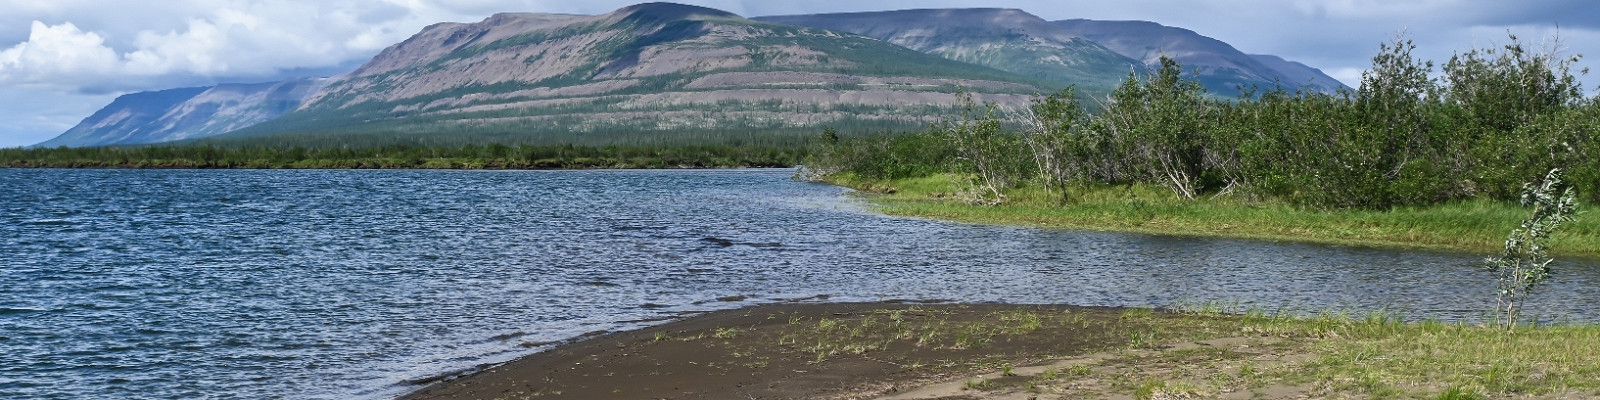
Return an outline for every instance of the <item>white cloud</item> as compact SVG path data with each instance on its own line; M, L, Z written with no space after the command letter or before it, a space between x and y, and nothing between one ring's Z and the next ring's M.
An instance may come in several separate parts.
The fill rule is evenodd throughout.
M72 2L57 8L33 7L43 17L62 16L58 23L44 17L33 21L27 40L0 52L0 84L53 84L68 90L92 90L99 87L116 86L128 89L146 89L178 79L201 84L216 78L278 79L284 71L331 67L366 58L387 46L400 41L427 24L444 21L438 18L461 17L426 2L398 0L391 2L351 1L316 2L283 0L189 0L164 3L166 15L153 15L142 25L143 13L126 10L105 10L105 3ZM99 25L82 25L73 19L95 20ZM0 16L0 23L15 17ZM128 13L119 19L107 16Z
M104 45L104 39L95 33L82 31L71 23L50 26L38 21L33 21L28 41L0 51L0 82L44 83L75 75L92 75L109 73L117 68L118 57L112 49Z
M148 32L140 32L137 37L138 50L126 53L126 73L134 75L156 75L177 72L185 72L203 75L229 72L228 63L218 60L215 56L218 50L229 45L225 32L226 26L221 28L209 21L195 20L190 23L188 30L182 33L174 32L159 34Z
M495 12L547 12L600 14L644 0L171 0L143 2L110 2L102 0L0 0L0 120L20 122L52 117L51 123L0 124L0 147L17 135L57 134L92 111L118 93L242 81L264 81L314 73L330 73L353 66L430 24L441 22L475 22ZM1356 83L1380 44L1402 30L1410 31L1418 46L1417 55L1441 63L1456 51L1503 40L1507 27L1529 40L1543 39L1559 23L1570 52L1587 54L1584 65L1600 65L1600 5L1589 1L1551 0L1500 2L1481 0L1137 0L1108 1L1088 0L804 0L679 0L749 16L950 7L1017 7L1050 20L1074 18L1147 20L1185 28L1225 41L1248 53L1274 54L1316 67L1349 84ZM27 103L26 111L10 105ZM1591 89L1600 79L1588 79Z

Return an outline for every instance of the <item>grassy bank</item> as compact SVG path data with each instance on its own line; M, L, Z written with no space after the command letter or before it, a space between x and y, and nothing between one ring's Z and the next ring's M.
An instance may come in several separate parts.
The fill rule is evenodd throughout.
M1008 190L1006 202L996 206L971 205L961 199L959 187L950 175L886 181L861 180L844 173L833 177L828 182L865 191L880 211L890 214L977 223L1143 233L1242 238L1372 246L1440 249L1492 254L1502 247L1507 234L1529 215L1527 210L1514 204L1484 199L1463 200L1430 206L1402 207L1384 211L1364 210L1319 210L1229 196L1191 200L1180 199L1164 188L1137 185L1075 189L1063 201L1060 193L1048 193L1036 187L1021 187ZM1567 256L1600 257L1600 222L1580 214L1578 222L1563 226L1552 242L1554 253Z
M1494 398L1582 398L1600 394L1600 326L1550 326L1510 332L1495 328L1434 322L1402 323L1381 314L1362 316L1327 314L1306 318L1270 316L1258 313L1234 315L1202 310L1182 312L1183 318L1163 318L1160 313L1133 309L1122 312L1122 324L1149 323L1155 327L1129 336L1127 347L1113 352L1070 358L1020 372L1006 366L996 373L962 380L961 388L973 397L985 398L1020 392L1063 395L1067 398L1103 397L1120 393L1138 398L1378 398L1471 399Z

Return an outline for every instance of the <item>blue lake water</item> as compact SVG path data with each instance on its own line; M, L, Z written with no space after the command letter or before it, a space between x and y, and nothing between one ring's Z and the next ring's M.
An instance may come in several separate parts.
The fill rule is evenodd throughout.
M874 215L837 187L790 181L788 170L636 171L360 171L56 170L0 169L0 399L160 398L273 399L384 399L414 389L407 381L518 357L588 332L635 328L684 313L823 296L830 302L899 299L1127 306L1158 306L1213 301L1278 310L1391 309L1414 319L1473 320L1493 305L1490 275L1477 269L1482 255L969 225ZM1566 259L1530 307L1541 320L1600 321L1600 265Z

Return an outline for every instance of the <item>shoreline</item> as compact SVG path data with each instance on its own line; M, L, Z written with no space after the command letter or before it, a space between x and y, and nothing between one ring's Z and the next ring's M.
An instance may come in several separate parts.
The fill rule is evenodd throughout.
M135 164L117 165L16 165L0 164L0 169L76 170L396 170L422 170L443 171L447 170L470 171L564 171L631 170L731 170L750 169L769 170L794 169L790 166L744 165L710 166L680 165L660 166L639 166L623 167L601 166L551 167L545 168L489 167L485 166L477 167L460 166L442 167L424 167L368 166L360 165L344 167L250 166L161 165L139 165Z
M1069 206L1060 204L1040 190L1013 190L1009 201L995 206L971 205L958 201L954 184L948 176L890 181L871 181L832 178L822 182L855 190L874 211L889 215L962 223L1156 235L1251 240L1491 255L1502 251L1506 235L1526 218L1529 211L1514 204L1479 199L1387 210L1313 210L1272 203L1256 203L1234 199L1181 200L1157 187L1125 186L1084 189ZM1550 247L1552 255L1600 261L1600 221L1582 217L1557 232Z
M467 372L442 374L397 399L570 398L713 399L738 398L833 398L883 390L885 384L893 387L935 381L952 376L969 374L993 365L1035 363L1063 355L1103 350L1123 345L1132 326L1097 325L1084 328L1079 340L1060 340L1056 335L1019 328L1010 335L1000 332L981 346L960 340L978 340L959 327L1004 328L1007 313L1035 313L1060 325L1072 317L1104 322L1115 321L1127 309L1060 305L964 304L885 301L866 303L776 303L703 313L646 328L578 337L512 361ZM847 325L862 335L858 323L888 327L899 317L907 326L940 327L914 338L875 338L865 345L853 342ZM819 332L818 328L837 323L840 336ZM823 351L816 348L837 339L839 347Z
M1600 396L1600 325L1527 328L1511 334L1504 329L1432 322L1407 323L1379 314L1360 316L1323 314L1313 317L1270 316L1259 313L1229 314L1220 309L1172 310L1061 305L873 303L780 303L709 312L652 327L579 338L544 351L463 375L442 379L400 396L399 400L466 399L854 399L949 400L1074 398L1190 398L1279 399L1379 397L1388 398L1585 398Z

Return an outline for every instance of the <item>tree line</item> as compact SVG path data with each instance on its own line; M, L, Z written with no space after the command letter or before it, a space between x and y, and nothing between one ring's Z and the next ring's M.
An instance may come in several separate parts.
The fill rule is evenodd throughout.
M486 145L436 146L397 145L365 147L310 147L182 145L123 147L40 148L36 149L0 149L0 165L12 167L119 168L246 168L453 169L535 169L791 167L803 156L804 148L796 146L743 146L721 145L645 146L510 145L495 143Z
M1132 75L1108 96L1082 99L1071 89L1037 99L1027 109L1003 109L966 100L960 114L918 133L849 139L826 136L805 163L811 176L821 178L847 173L861 179L884 180L952 173L963 178L964 192L972 202L993 204L1005 201L1007 190L1022 186L1039 186L1068 202L1074 189L1103 185L1158 184L1184 199L1229 195L1253 199L1275 199L1307 207L1376 209L1433 204L1466 198L1519 199L1522 183L1541 180L1549 170L1560 167L1586 200L1600 200L1600 144L1594 139L1600 128L1600 98L1586 98L1571 68L1579 56L1561 56L1553 44L1536 50L1512 35L1507 46L1458 53L1435 72L1435 63L1412 56L1415 45L1403 39L1381 45L1358 89L1327 93L1304 90L1242 88L1243 95L1233 100L1209 96L1197 81L1184 77L1179 63L1163 58L1160 69L1144 76Z

